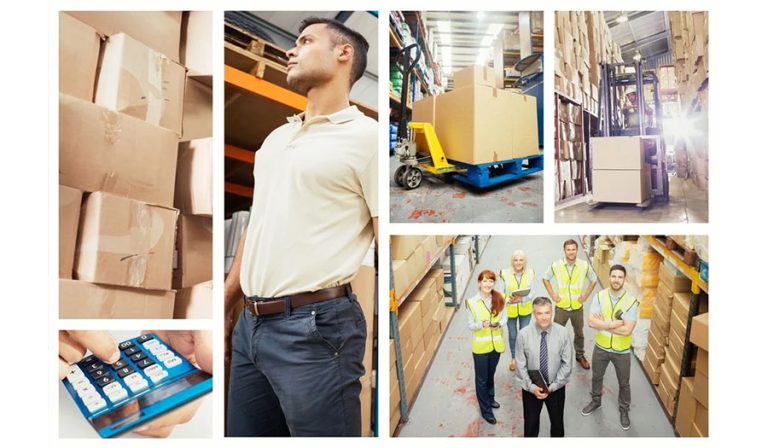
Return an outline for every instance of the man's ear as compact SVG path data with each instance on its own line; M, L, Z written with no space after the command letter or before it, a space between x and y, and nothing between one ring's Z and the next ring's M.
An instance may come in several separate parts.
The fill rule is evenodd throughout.
M340 62L347 62L351 61L354 55L354 47L350 44L343 44L339 46L339 52L337 58Z

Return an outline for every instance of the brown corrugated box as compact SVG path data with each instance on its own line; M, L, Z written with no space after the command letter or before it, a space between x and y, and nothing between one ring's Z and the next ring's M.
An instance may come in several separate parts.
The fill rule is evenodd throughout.
M593 162L593 169L599 170L606 169L629 170L637 170L644 169L645 163L645 148L649 143L654 144L654 140L641 137L618 136L616 137L593 137L589 140L592 146Z
M94 92L101 39L96 30L66 13L60 11L59 16L59 91L87 101L92 101Z
M184 38L181 43L181 52L182 58L181 62L188 70L189 76L193 76L211 85L213 68L212 63L213 26L212 11L191 11L187 13L186 30L182 34Z
M212 316L212 281L208 281L196 285L179 290L176 295L173 318L177 319L210 319Z
M684 377L682 380L677 413L675 421L675 428L681 437L692 437L692 428L696 412L696 401L693 396L693 377Z
M691 327L690 338L690 342L691 342L701 348L708 351L708 313L704 313L693 318Z
M137 40L179 63L179 55L182 15L181 11L68 11L67 13L93 27L99 32L107 36L121 33L125 33Z
M437 96L433 95L424 98L413 103L412 121L414 122L429 123L435 126L437 113L436 108L436 100Z
M89 192L102 191L150 203L169 207L173 205L177 151L177 139L174 133L127 115L111 111L86 101L61 93L59 100L59 180L61 184Z
M212 109L212 88L192 78L188 77L186 81L183 104L182 132L181 141L187 141L212 137L213 130Z
M668 267L666 263L662 262L659 268L659 278L661 283L662 281L671 292L691 292L691 280L684 276L678 271L676 269L673 271Z
M414 235L410 236L400 235L391 236L390 251L390 255L393 260L405 260L412 254L425 238L425 235Z
M111 110L121 112L173 131L178 136L182 136L182 119L186 71L183 67L126 34L120 33L109 37L104 48L95 95L95 103Z
M650 171L645 164L644 169L634 170L625 170L611 169L603 170L593 169L592 173L593 181L593 200L597 202L641 203L647 200L650 196Z
M479 85L491 87L497 87L493 68L486 66L473 65L457 71L453 73L453 77L454 89Z
M177 240L176 244L178 268L174 272L173 285L175 289L187 288L212 279L212 217L180 215L178 222Z
M209 138L180 143L178 157L174 205L182 214L193 215L212 216L212 139Z
M78 279L98 283L148 289L169 290L171 286L174 241L176 222L178 214L177 210L141 202L100 192L96 192L89 195L84 201L79 230L75 262L75 271Z
M70 279L72 277L81 206L82 198L82 191L61 185L59 187L59 278Z
M395 293L396 299L400 299L403 295L409 283L408 272L408 267L405 260L392 260L392 273Z
M75 280L59 279L59 319L89 319L93 318L108 319L160 319L173 318L175 291L161 291L101 285Z

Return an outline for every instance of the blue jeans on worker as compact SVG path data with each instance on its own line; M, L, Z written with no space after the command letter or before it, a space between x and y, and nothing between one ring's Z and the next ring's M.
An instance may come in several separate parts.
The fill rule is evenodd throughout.
M494 376L500 357L500 353L493 351L486 354L473 354L476 394L482 417L489 418L494 416L491 405L493 403L495 395L494 384Z
M512 361L515 357L515 347L518 331L521 330L529 324L531 319L532 314L525 316L519 316L516 318L508 318L507 323L509 344Z
M352 293L347 296L307 305L274 315L256 316L246 309L241 315L233 331L227 415L227 436L242 437L271 436L361 436L360 377L365 374L363 360L366 338L366 323L361 307Z

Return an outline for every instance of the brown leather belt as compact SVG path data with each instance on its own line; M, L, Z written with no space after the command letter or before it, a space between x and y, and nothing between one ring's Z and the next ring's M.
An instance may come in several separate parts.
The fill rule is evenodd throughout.
M292 309L311 304L346 296L348 285L339 286L327 288L312 292L300 293L296 294L264 301L255 301L250 298L245 298L245 307L255 316L283 313L286 309L286 299L290 299L290 307Z

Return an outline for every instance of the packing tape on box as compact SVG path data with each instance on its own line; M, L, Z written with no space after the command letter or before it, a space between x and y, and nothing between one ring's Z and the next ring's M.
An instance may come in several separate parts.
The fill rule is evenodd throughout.
M169 62L165 56L155 51L147 51L148 59L148 73L147 78L148 84L146 100L147 104L146 121L155 124L159 124L160 122L164 107L163 82L163 76L164 68Z
M118 112L108 110L105 108L101 108L101 114L104 126L104 136L106 141L111 144L117 143L120 139L122 130L120 123L120 116Z

